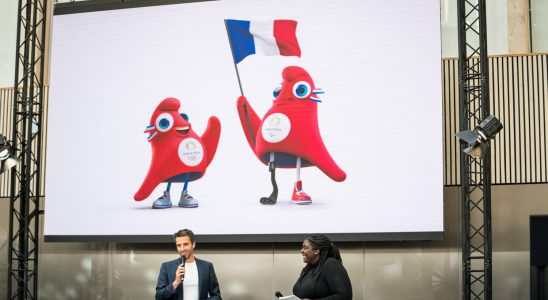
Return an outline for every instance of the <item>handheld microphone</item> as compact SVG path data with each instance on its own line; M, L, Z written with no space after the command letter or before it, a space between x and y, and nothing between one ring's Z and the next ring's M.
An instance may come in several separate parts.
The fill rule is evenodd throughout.
M277 291L276 290L275 295L278 299L279 298L283 297L283 294L281 292Z
M181 255L181 264L184 268L185 267L186 259L187 258L183 255L182 257ZM181 281L184 281L184 277L185 277L183 273L181 276Z

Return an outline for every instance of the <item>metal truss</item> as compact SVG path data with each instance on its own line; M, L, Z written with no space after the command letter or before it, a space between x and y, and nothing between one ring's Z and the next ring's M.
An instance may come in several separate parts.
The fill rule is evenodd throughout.
M12 137L20 163L12 171L11 177L10 212L8 255L7 299L38 299L38 256L39 234L40 198L41 192L40 180L42 141L41 129L43 116L44 64L45 54L46 18L48 14L48 7L47 0L19 0L17 34L13 112L13 128Z
M461 151L460 175L461 179L462 241L462 299L492 299L492 250L491 227L491 209L490 146L484 158L474 158ZM490 114L489 102L489 89L485 0L458 0L459 66L460 131L472 129ZM462 144L461 150L467 146Z

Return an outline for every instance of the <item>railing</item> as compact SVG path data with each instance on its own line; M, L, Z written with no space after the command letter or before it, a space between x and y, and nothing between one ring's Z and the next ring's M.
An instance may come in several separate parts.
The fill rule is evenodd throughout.
M547 106L548 92L548 59L547 54L537 54L533 55L507 56L494 56L489 58L489 90L491 112L502 122L505 128L492 140L491 171L491 178L492 184L510 184L543 183L548 182L547 144L547 122L548 110ZM459 128L458 63L456 59L444 59L443 64L444 154L444 185L449 186L460 185L460 159L458 154L459 146L455 134ZM478 124L470 124L471 129Z

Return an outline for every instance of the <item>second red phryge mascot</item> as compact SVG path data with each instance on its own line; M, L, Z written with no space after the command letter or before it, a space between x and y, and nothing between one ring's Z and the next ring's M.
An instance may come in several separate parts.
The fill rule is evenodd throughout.
M273 191L269 197L261 197L260 204L275 204L278 196L278 189L275 179L275 168L297 168L297 179L294 186L291 202L297 204L308 204L312 203L311 197L303 191L300 176L300 167L316 166L329 177L335 181L345 181L346 173L335 163L325 146L319 131L317 109L320 100L317 95L324 93L316 88L312 79L306 70L297 66L288 66L282 72L283 81L280 87L275 89L273 104L264 117L260 119L244 96L238 97L237 106L241 124L248 142L254 153L261 162L269 166L273 187Z
M204 176L206 169L214 158L220 137L221 125L219 119L214 116L209 118L207 127L201 138L193 130L187 114L179 113L180 103L177 98L165 98L157 107L151 116L150 123L145 132L150 134L147 139L150 143L152 148L152 158L148 172L141 186L134 196L135 201L140 201L146 199L159 183L168 182L167 187L162 196L154 201L152 208L168 208L172 206L170 195L170 187L172 182L185 182L178 206L190 208L198 206L198 201L188 193L188 182L199 179Z

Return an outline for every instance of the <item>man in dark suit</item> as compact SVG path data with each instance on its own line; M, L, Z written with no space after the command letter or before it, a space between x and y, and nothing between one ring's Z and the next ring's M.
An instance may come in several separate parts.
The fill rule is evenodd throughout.
M193 251L196 245L194 234L190 229L184 229L175 233L174 237L178 253L180 254L180 258L163 263L161 267L156 288L156 292L155 299L160 300L203 300L207 299L216 300L222 300L218 283L212 263L195 258Z

